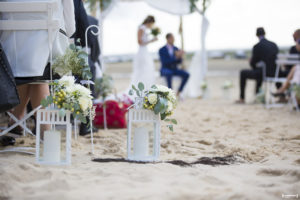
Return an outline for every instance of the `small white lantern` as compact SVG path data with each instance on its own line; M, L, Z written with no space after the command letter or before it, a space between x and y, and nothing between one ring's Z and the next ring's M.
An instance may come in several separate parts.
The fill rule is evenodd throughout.
M130 160L135 161L150 162L157 161L159 157L160 151L160 114L156 115L153 111L142 109L142 103L136 102L135 108L129 110L128 115L128 120L127 151L127 159Z
M58 109L46 108L48 109L42 109L38 110L37 114L36 137L36 162L40 164L53 165L67 165L71 164L71 128L72 128L70 120L70 112L66 111L65 117L61 117ZM41 138L41 125L49 125L50 129L49 130L45 127L43 128L47 130L45 130L43 134L43 141Z

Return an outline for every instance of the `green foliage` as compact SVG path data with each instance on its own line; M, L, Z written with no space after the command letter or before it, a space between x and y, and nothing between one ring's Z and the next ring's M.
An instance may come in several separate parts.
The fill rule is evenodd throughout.
M68 75L75 75L80 77L85 80L88 80L92 78L92 74L91 74L89 65L86 62L88 56L86 52L79 46L75 46L75 44L71 44L64 54L64 55L57 57L52 65L53 71L61 76Z
M158 27L154 27L156 28L151 29L151 33L154 37L158 36L161 32L161 31Z
M200 0L189 0L190 2L190 11L191 13L197 10L197 11L201 12L202 15L204 15L211 2L211 0L202 0L202 9L201 11L198 9L196 3Z
M292 88L293 91L295 92L296 98L300 100L300 85L294 85Z
M82 94L79 90L67 91L65 86L59 83L59 80L55 80L55 81L49 84L53 86L53 94L52 94L41 101L41 105L44 107L48 107L50 105L55 106L55 108L59 109L59 114L62 118L66 115L66 111L70 111L73 115L74 118L78 118L82 123L86 123L87 122L86 117L89 117L90 113L94 118L94 109L92 106L92 98L90 95L86 96ZM90 102L91 107L86 108L84 111L80 105L80 98L85 98L89 100ZM79 85L80 84L76 84L68 87L75 87L75 85Z
M106 74L102 74L104 75L99 79L96 79L95 82L95 90L96 94L103 98L104 99L109 95L113 93L114 85L112 77Z
M102 11L106 10L112 2L112 0L87 0L86 3L87 3L90 10L92 13L96 8L96 3L99 2L99 7L100 5L101 11Z
M134 95L134 91L138 97L143 97L143 94L146 92L144 91L145 87L144 84L141 82L138 83L138 88L137 88L133 85L132 84L132 88L129 92L129 95L132 95L130 96Z

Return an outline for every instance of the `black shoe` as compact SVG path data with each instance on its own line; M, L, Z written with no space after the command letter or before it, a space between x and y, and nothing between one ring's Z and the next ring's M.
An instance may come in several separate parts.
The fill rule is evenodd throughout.
M4 136L0 137L0 142L1 146L5 146L14 145L15 143L16 142L14 137L8 136Z
M85 124L81 123L79 133L80 136L84 136L90 134L91 133L90 128L87 127L87 124ZM93 126L93 131L94 133L98 131L98 129L94 127Z
M10 131L8 132L19 136L23 135L23 129L20 127L18 126L14 128Z
M277 97L285 97L285 94L283 93L279 93L275 92L277 93L272 93L271 92L272 96Z

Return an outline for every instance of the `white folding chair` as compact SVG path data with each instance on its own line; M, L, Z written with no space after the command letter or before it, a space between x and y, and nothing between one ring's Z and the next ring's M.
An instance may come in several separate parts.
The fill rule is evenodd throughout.
M263 74L265 85L265 105L267 109L277 107L281 107L286 105L287 104L277 103L276 102L276 98L271 95L272 90L274 91L276 88L276 83L283 83L287 81L286 77L282 78L283 77L279 77L279 73L281 68L287 65L293 65L300 64L299 55L289 54L278 54L277 57L276 63L276 67L275 76L273 77L266 77L266 69L267 68L263 67Z
M59 20L53 19L53 15L54 11L58 9L57 2L53 1L42 1L40 2L34 1L30 2L0 2L0 13L43 13L47 14L47 19L23 20L18 20L10 19L6 20L0 19L0 31L33 31L44 30L48 32L48 44L50 55L50 78L52 81L52 72L51 68L52 60L52 50L53 32L59 29ZM41 105L27 114L20 120L17 119L10 113L7 114L16 122L14 124L6 129L0 133L0 137L8 133L15 127L20 126L24 129L24 136L26 132L33 134L26 126L26 120L32 116L33 116L35 112L41 108ZM1 151L4 152L10 151L23 152L29 150L29 148L24 148L23 150L20 148L14 148L10 150Z

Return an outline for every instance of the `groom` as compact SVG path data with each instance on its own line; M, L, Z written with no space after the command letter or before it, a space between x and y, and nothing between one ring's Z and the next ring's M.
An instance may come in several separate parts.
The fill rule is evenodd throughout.
M174 45L174 38L173 34L169 33L166 36L167 44L159 50L159 54L161 63L162 64L161 71L161 76L165 76L167 80L168 87L172 89L172 78L173 76L177 76L181 77L182 81L177 93L177 96L179 96L181 92L182 92L187 81L188 81L189 75L190 74L185 71L180 69L178 69L178 64L182 63L182 58L184 54L184 52L176 47Z

